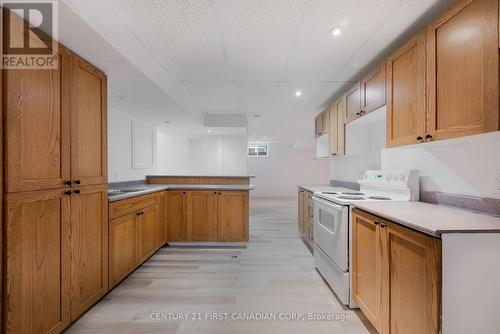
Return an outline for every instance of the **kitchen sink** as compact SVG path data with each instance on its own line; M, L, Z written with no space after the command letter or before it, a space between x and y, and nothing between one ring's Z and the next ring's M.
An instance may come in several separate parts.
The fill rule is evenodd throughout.
M116 196L122 194L136 192L147 190L146 188L128 188L126 189L114 189L108 190L108 196Z

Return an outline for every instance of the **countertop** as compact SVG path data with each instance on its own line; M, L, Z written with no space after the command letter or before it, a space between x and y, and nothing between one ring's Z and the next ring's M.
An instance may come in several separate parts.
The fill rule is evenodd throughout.
M255 178L255 176L251 175L228 175L230 176L222 175L146 175L146 178L154 177L158 177L179 178L191 178L189 177L196 178Z
M446 233L500 233L500 218L492 216L459 209L418 202L392 202L374 201L372 202L359 202L355 203L355 207L380 217L433 236L438 237Z
M141 189L140 191L128 192L117 195L112 196L108 196L108 201L113 202L126 199L144 195L166 190L240 190L247 191L255 189L255 185L251 184L237 185L218 185L182 184L142 184L133 186L120 188L121 190L136 189Z

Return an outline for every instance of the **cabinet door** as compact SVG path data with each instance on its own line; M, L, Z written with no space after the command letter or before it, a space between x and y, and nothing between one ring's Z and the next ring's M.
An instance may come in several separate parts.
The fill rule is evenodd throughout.
M499 110L498 99L499 95L498 54L499 41L498 30L498 0L466 0L459 3L427 28L427 37L428 117L427 133L431 135L433 140L437 140L497 130L499 126Z
M329 144L330 156L336 156L338 153L338 113L337 109L336 102L329 109Z
M218 213L217 217L218 229L218 241L248 241L249 196L249 191L223 191L218 193L217 204L217 209Z
M386 229L385 255L382 264L382 281L384 285L381 291L386 291L387 302L384 302L384 316L388 317L383 321L382 333L429 334L436 334L440 332L441 262L441 244L440 240L389 222Z
M410 40L387 59L387 146L390 147L419 143L424 137L426 126L426 94L425 89L426 85L425 58L425 33L421 32Z
M137 245L136 249L137 255L137 262L142 263L154 253L157 249L157 243L156 239L158 220L158 207L155 205L142 209L139 214L137 221L137 225L136 229L137 233Z
M385 63L378 66L361 80L361 111L364 113L368 113L377 109L381 107L386 104L386 78Z
M381 263L382 255L381 238L379 224L375 217L361 212L358 210L353 210L352 221L352 293L354 299L368 319L380 333L382 324L382 293Z
M186 209L185 192L179 191L167 191L167 233L168 241L186 241L186 226L185 222L186 214L185 216Z
M317 115L315 119L315 133L316 137L320 136L322 133L322 122L321 115Z
M322 134L326 134L329 133L329 109L331 108L328 108L322 112L321 117L321 124Z
M3 70L4 91L6 158L5 162L6 170L6 192L15 192L35 190L60 188L65 186L65 181L70 180L70 122L69 75L71 67L70 54L60 45L59 50L59 68L51 70L29 69L15 70Z
M104 74L89 64L75 56L73 57L71 95L71 179L78 182L82 185L88 185L103 184L107 182L107 80Z
M187 194L187 240L192 241L217 241L217 192L211 191L189 191Z
M341 96L343 97L339 98L336 104L337 114L337 144L338 146L337 151L337 155L344 155L345 153L345 109L346 103L345 96Z
M7 204L5 232L6 234L5 257L6 263L4 316L5 314L5 333L59 333L69 324L70 320L70 225L69 196L64 195L64 190L49 190L41 192L29 192L7 195L6 200Z
M136 222L137 216L135 212L112 220L109 223L109 287L110 289L135 269L137 263L136 260L136 246Z
M157 248L162 247L167 241L167 192L161 192L157 194L158 210L158 215L157 238Z
M77 318L88 309L108 291L108 202L107 185L79 187L80 193L71 195L71 251L72 301L71 310L72 320Z
M361 110L360 91L360 83L358 82L350 89L345 93L346 108L345 111L345 122L348 123L360 117Z

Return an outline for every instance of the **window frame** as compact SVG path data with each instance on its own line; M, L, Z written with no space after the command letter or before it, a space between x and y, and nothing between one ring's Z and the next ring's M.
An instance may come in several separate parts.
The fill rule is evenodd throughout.
M269 157L269 145L265 144L259 144L257 145L248 145L247 150L247 157L254 158L265 158ZM263 148L261 147L265 147L265 153L264 155L260 155L259 152L259 148ZM254 156L250 154L250 150L253 149L255 152Z

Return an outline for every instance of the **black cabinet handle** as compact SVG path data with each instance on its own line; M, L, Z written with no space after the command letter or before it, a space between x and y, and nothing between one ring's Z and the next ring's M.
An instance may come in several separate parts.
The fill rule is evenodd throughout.
M427 139L431 139L432 137L432 135L430 134L426 134L425 138Z
M217 193L220 195L221 195L221 192Z
M71 185L72 183L72 181L70 180L68 180L63 183L66 185Z
M381 228L385 228L387 225L384 223L382 223L380 224Z
M77 189L77 190L74 191L75 194L80 194L81 191Z
M214 192L214 194L217 194L217 192Z
M423 137L422 136L418 136L417 135L416 140L419 141L423 140Z
M63 193L66 195L70 195L73 193L71 191L67 191Z
M380 224L380 222L378 221L374 221L375 226L376 225Z
M136 215L138 216L142 213L139 212L137 212Z
M141 215L144 215L144 213L145 212L141 211Z
M74 180L75 184L79 185L80 183L81 185L81 181L79 180L75 180L75 182Z

